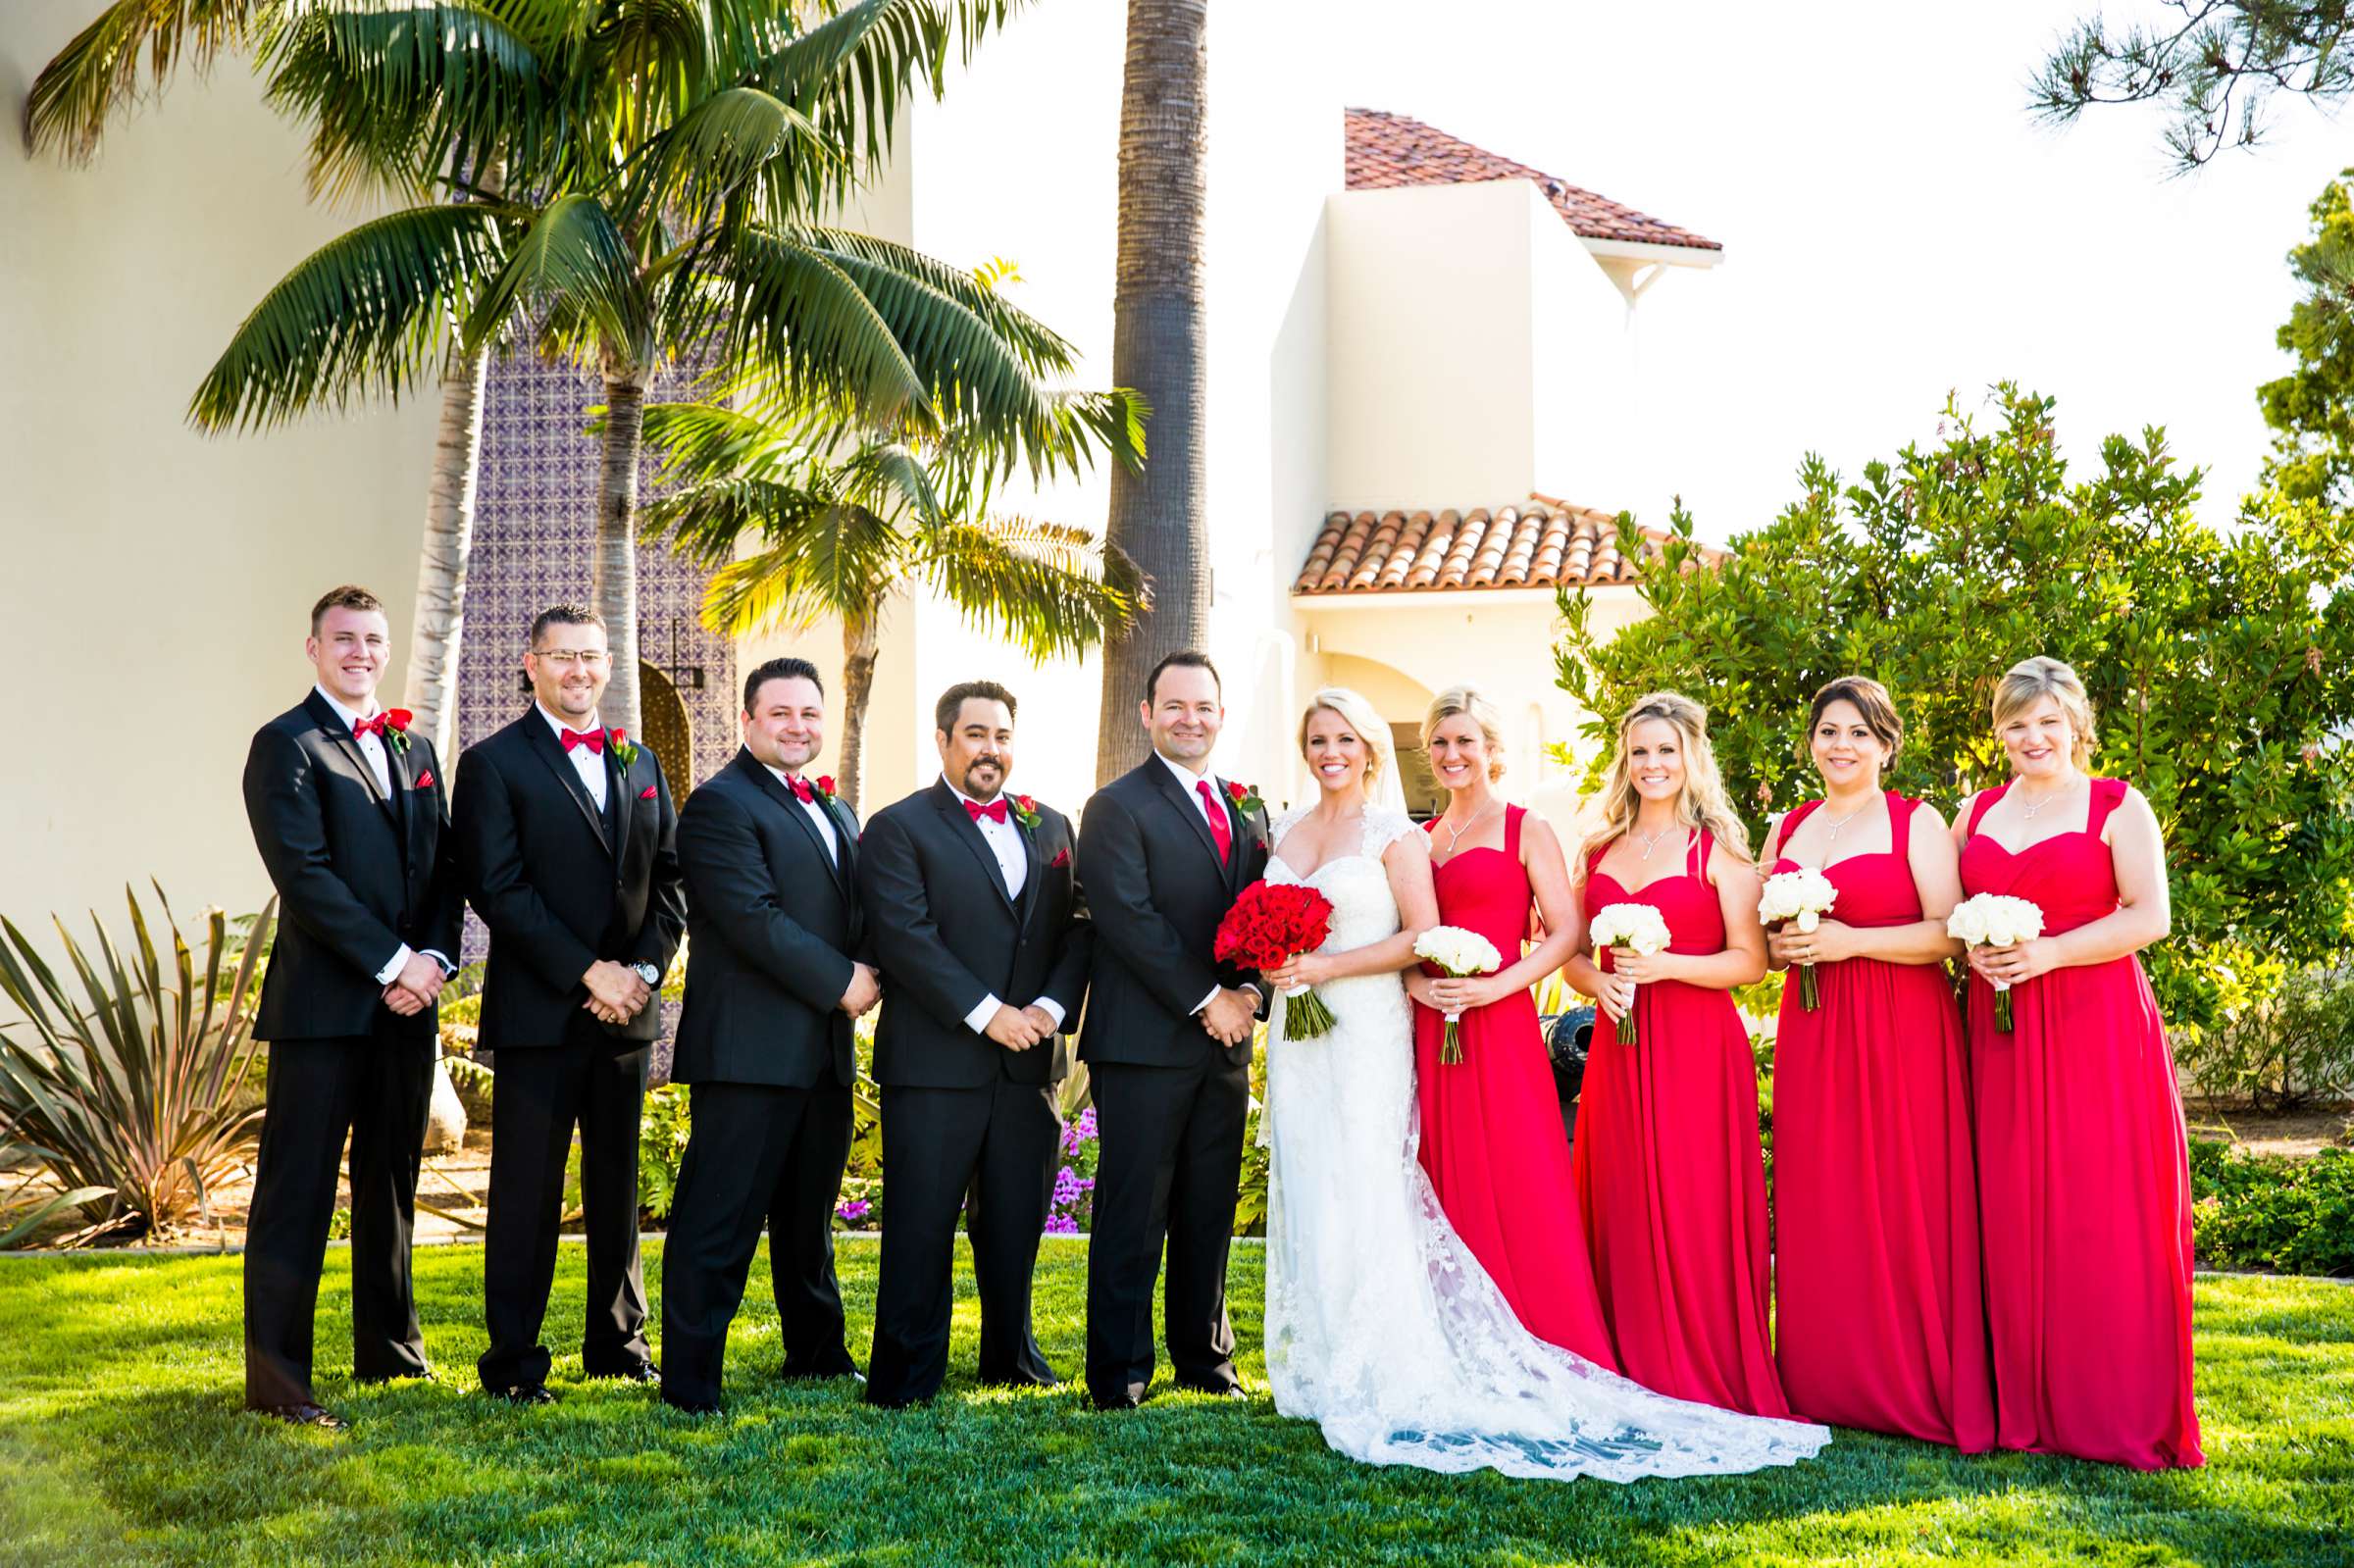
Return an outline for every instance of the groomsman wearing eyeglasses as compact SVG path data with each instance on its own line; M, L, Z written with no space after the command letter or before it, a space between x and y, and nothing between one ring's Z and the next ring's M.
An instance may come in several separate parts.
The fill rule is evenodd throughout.
M1073 827L1061 813L1005 790L1013 767L1015 699L1001 684L977 681L951 685L935 706L941 779L873 816L863 838L859 885L869 930L894 999L880 1014L875 1052L888 1191L867 1401L892 1407L931 1400L943 1384L948 1357L956 1215L965 1211L980 1300L979 1375L984 1384L1049 1387L1058 1381L1032 1333L1032 1278L1049 1204L1060 1130L1054 1087L1069 1071L1065 1032L1077 1027L1090 957L1089 928L1072 867Z
M658 1382L645 1332L647 1309L638 1244L639 1132L650 1051L659 1030L659 987L681 941L686 913L671 794L654 752L597 718L611 671L605 625L591 608L559 603L535 619L524 663L535 700L516 721L464 752L452 811L468 897L491 934L478 1041L493 1055L492 1142L486 1261L486 1313L490 1342L478 1367L486 1391L518 1405L552 1403L550 1351L539 1340L556 1260L566 1163L578 1125L588 1293L582 1351L585 1376Z
M259 1001L255 1035L269 1043L266 1103L243 1267L246 1405L293 1423L335 1429L344 1423L320 1405L312 1389L313 1318L347 1133L350 1146L353 1377L361 1384L429 1376L410 1274L413 1208L436 1048L437 998L457 947L462 906L436 755L406 710L382 708L375 693L389 660L389 625L379 600L364 587L333 588L314 605L306 650L315 672L314 691L255 733L243 777L243 795L255 841L281 902L281 920Z

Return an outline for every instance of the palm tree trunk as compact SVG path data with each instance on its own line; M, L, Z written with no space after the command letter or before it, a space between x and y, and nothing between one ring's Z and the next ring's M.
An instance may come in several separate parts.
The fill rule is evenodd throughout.
M430 481L404 701L447 767L455 766L456 720L464 624L464 604L478 496L480 450L488 359L486 351L456 357L445 372L434 466ZM475 181L479 199L494 199L503 189L504 158L492 157Z
M644 391L641 378L608 369L603 377L606 401L592 582L592 605L605 620L613 673L600 707L604 721L636 734L640 732L636 519Z
M466 587L478 492L479 459L487 367L487 353L478 351L453 362L444 378L435 460L430 481L404 701L440 758L453 759Z
M1099 739L1098 784L1105 784L1143 759L1148 743L1134 717L1148 672L1166 654L1205 642L1209 602L1204 454L1205 312L1203 265L1207 0L1129 0L1119 148L1118 228L1112 382L1141 392L1151 409L1150 457L1138 474L1115 466L1111 480L1107 537L1135 560L1152 584L1153 602L1129 634L1106 649Z
M843 719L837 782L838 792L855 810L859 802L865 720L871 696L875 667L879 652L879 621L869 616L843 621L844 664Z

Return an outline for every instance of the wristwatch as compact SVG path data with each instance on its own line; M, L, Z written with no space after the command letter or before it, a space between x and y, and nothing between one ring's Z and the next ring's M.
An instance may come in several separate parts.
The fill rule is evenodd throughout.
M658 988L661 981L661 971L649 962L637 962L631 966L636 974L650 987Z

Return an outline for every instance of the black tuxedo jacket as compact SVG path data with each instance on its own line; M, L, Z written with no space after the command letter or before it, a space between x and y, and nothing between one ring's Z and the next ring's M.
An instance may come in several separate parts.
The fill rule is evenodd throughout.
M687 889L690 943L685 1008L678 1035L673 1075L678 1082L748 1084L806 1088L827 1081L846 1087L855 1080L851 1021L838 1006L865 941L856 888L858 823L846 804L825 803L840 845L839 859L829 859L822 838L796 798L744 749L734 760L691 795L678 820L678 850Z
M652 748L640 744L626 769L609 748L603 755L609 808L600 812L536 703L517 721L464 751L454 795L453 822L466 895L491 935L481 1019L481 1045L492 1050L563 1043L585 1019L616 1040L651 1041L660 1031L660 1005L652 1001L626 1026L601 1025L584 1010L588 993L581 978L597 959L649 964L666 974L685 927L685 903L676 849L676 811Z
M243 778L243 795L256 843L281 902L280 924L261 994L254 1034L267 1040L368 1036L383 1013L395 1033L427 1040L436 1033L437 1008L402 1020L385 1011L377 975L402 944L456 955L459 945L462 901L439 761L423 733L384 742L395 798L385 797L350 730L316 690L299 705L263 726L253 737Z
M1093 935L1089 1007L1079 1053L1081 1061L1189 1067L1214 1053L1235 1064L1249 1060L1250 1043L1220 1048L1193 1014L1214 986L1239 986L1256 976L1212 959L1216 927L1244 887L1262 877L1269 853L1263 813L1246 817L1219 791L1233 835L1234 855L1221 867L1213 837L1197 796L1189 796L1160 758L1154 756L1091 796L1083 814L1077 870L1087 892Z
M942 781L884 809L868 822L860 847L859 887L871 942L891 994L878 1019L873 1076L883 1085L924 1087L978 1087L1003 1078L1026 1085L1058 1082L1069 1068L1064 1036L1078 1029L1091 946L1088 923L1073 864L1074 837L1067 818L1042 804L1035 830L1020 829L1029 866L1021 894L1010 897L995 854L955 793ZM1045 995L1064 1009L1064 1027L1050 1039L1017 1053L967 1028L966 1016L990 993L1017 1010Z

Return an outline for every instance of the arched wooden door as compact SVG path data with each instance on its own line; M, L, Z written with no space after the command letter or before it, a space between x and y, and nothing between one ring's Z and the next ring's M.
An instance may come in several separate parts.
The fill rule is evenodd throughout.
M674 803L682 803L694 785L691 720L682 697L668 676L651 663L640 663L640 709L645 742L653 748L667 780Z

